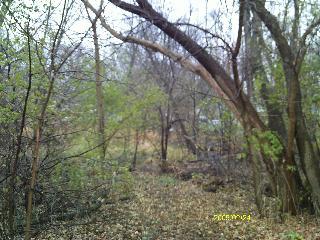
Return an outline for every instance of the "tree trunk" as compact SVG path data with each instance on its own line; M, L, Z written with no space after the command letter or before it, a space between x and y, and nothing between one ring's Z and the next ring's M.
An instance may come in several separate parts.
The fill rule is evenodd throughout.
M313 206L316 213L320 214L320 169L319 165L320 157L319 152L315 148L312 143L309 132L307 128L305 120L303 116L301 102L301 93L299 89L298 91L296 103L296 111L298 116L297 120L296 141L298 148L300 160L304 172L310 185L312 190Z
M170 127L170 121L169 110L166 111L166 116L164 116L164 114L160 106L159 109L161 124L161 140L160 138L161 146L160 167L162 172L166 172L168 167L167 156L168 143Z
M262 217L263 212L262 209L263 211L262 197L260 189L261 181L261 177L260 173L261 169L259 169L259 160L250 140L250 138L252 135L252 133L249 127L246 127L245 131L244 132L245 137L248 148L248 160L251 164L252 170L253 184L255 196L255 202L257 206L259 212Z
M264 102L267 111L268 119L268 125L269 129L277 133L280 138L285 142L287 138L286 126L285 125L282 114L283 110L282 110L277 102L273 100L270 96L274 90L270 82L266 73L262 59L262 53L261 49L266 46L265 42L264 42L261 30L262 29L261 22L256 13L253 11L252 27L253 25L251 43L252 41L252 48L256 50L252 54L252 71L254 75L259 75L262 83L261 85L260 94ZM272 64L272 63L268 56L265 57L268 59L268 64Z
M15 196L16 180L18 167L18 163L22 146L22 140L23 130L25 126L26 117L28 101L29 101L29 97L31 89L32 79L32 66L31 45L29 32L29 28L28 30L27 36L28 40L27 42L28 46L28 56L29 66L28 83L27 92L25 97L20 126L20 131L17 140L17 147L14 160L11 166L11 168L10 173L11 171L10 186L8 195L9 197L9 214L8 218L10 234L11 234L11 238L13 239L15 234L15 225L14 221L15 217Z
M185 144L187 148L192 154L196 155L197 153L197 149L196 144L193 140L188 133L185 125L183 121L183 119L181 119L180 114L176 111L174 112L176 119L177 123L178 122L181 134L185 142Z
M54 63L53 59L56 56L52 55L52 60L49 73L49 85L47 94L43 103L41 107L40 116L39 114L38 122L35 128L35 140L33 156L31 171L31 175L30 184L29 188L27 201L26 220L25 236L25 240L31 240L31 230L33 201L33 197L34 189L36 182L40 158L40 149L41 145L40 140L41 140L42 130L44 123L47 109L53 90L55 78L56 76L54 70Z
M253 62L251 58L253 54L252 53L251 49L252 43L251 35L250 10L249 6L248 1L245 1L244 16L244 44L245 49L244 70L244 80L245 80L247 84L246 89L247 87L247 94L249 98L251 98L253 94L253 79L252 62Z
M269 30L276 44L280 54L287 84L288 92L288 116L289 120L288 125L288 133L286 154L286 158L283 169L286 173L283 173L288 177L294 175L289 172L287 168L295 167L294 150L295 139L298 146L302 166L309 166L308 172L306 167L305 172L309 181L313 181L313 183L310 182L311 189L314 200L315 209L319 213L320 194L319 193L320 179L319 175L320 169L319 164L320 158L315 151L303 117L301 98L301 91L299 79L301 64L303 62L304 54L297 54L295 49L291 48L295 46L295 43L290 47L287 40L283 35L276 17L266 10L264 6L264 1L254 1L255 6L254 10L265 24ZM305 49L305 44L303 40L299 49ZM296 34L297 30L297 26L294 26L293 34ZM293 206L293 202L289 202L288 207ZM308 28L309 32L306 30L305 35L311 32L310 28ZM306 151L310 157L305 158ZM290 186L292 184L290 180L287 184ZM297 40L291 40L291 42L299 41ZM296 19L295 24L300 20Z
M139 141L139 131L140 130L136 129L135 138L135 147L133 159L131 164L130 171L132 171L132 172L136 170L137 155L138 151Z
M35 144L33 156L32 166L31 173L31 177L30 184L27 197L27 203L26 218L25 239L26 240L30 240L31 238L31 225L32 221L33 197L34 189L36 182L38 167L40 155L40 145L41 127L42 123L40 122L39 121L38 125L35 130Z
M93 36L95 51L95 73L96 95L97 117L98 144L100 150L100 154L99 152L101 162L104 161L105 157L106 146L105 141L105 117L104 100L102 84L101 77L102 79L101 67L98 36L97 33L96 19L95 21L92 21L92 26Z

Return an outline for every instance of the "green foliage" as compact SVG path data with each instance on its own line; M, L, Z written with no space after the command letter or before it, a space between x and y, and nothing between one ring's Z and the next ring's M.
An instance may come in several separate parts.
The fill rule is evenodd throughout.
M297 170L296 166L288 165L287 164L287 168L288 170L293 172Z
M289 231L291 232L284 233L281 239L288 240L304 240L304 238L299 234L293 231Z
M168 158L170 161L171 162L183 162L187 161L196 160L196 156L187 152L185 148L182 148L175 145L169 145L167 151Z
M19 114L8 107L0 106L0 124L6 124L13 123L18 118Z
M279 139L276 135L276 134L271 131L263 131L265 132L258 131L254 131L254 135L250 136L250 140L256 150L261 148L264 153L265 154L273 160L278 162L279 158L279 157L283 151L283 148L281 143Z
M127 167L121 167L118 163L114 163L111 168L107 168L102 165L97 163L98 160L90 159L83 161L77 160L79 161L73 161L69 163L59 164L55 167L55 171L52 175L52 179L53 183L57 186L61 186L60 190L72 189L74 191L81 191L88 190L97 186L102 185L107 185L110 191L108 198L115 200L122 198L130 198L132 191L134 182L132 176ZM62 186L61 183L65 183Z
M310 132L314 134L316 139L319 139L320 135L319 128L317 127L320 116L320 87L319 82L320 76L319 72L320 64L320 57L318 54L310 53L306 58L305 62L302 64L300 76L303 93L302 97L303 99L303 104L304 114L308 123Z
M159 183L164 186L172 186L176 185L177 181L175 178L168 175L162 175L164 176L160 176L159 179Z
M111 187L110 198L114 199L115 200L124 199L132 197L134 185L134 180L132 175L129 171L128 167L119 167L117 170L112 173L112 183Z
M265 108L265 104L262 104L263 100L261 95L263 91L264 94L268 94L268 102L274 106L276 106L280 109L284 109L286 105L286 100L285 102L284 96L286 95L285 78L281 61L280 59L276 59L273 65L268 67L271 69L269 69L265 68L264 71L270 71L270 76L272 76L272 81L267 80L267 83L265 78L264 80L264 73L257 71L254 78L254 83L259 95L261 96L260 102ZM262 89L263 87L267 89Z
M126 127L135 128L147 127L154 122L155 118L153 117L154 113L153 108L157 105L164 101L165 97L160 89L152 86L148 88L140 89L138 87L137 91L142 94L130 94L127 89L120 85L116 83L111 83L107 85L105 92L105 106L107 106L108 114L107 112L108 120L108 128L113 129L126 126ZM146 120L153 118L153 120L146 122Z
M202 173L192 173L192 180L196 182L199 181L203 181L205 177L206 176Z

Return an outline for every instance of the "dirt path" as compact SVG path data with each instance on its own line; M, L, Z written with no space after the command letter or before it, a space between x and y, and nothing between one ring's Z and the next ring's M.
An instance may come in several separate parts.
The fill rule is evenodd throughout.
M88 239L143 240L155 239L172 240L214 239L218 240L241 239L306 239L315 240L320 234L320 229L315 220L306 217L292 218L287 219L284 224L279 224L276 217L259 219L253 202L253 195L247 190L238 186L227 186L219 189L214 193L205 192L198 186L189 181L180 181L167 175L160 176L142 173L135 175L135 185L134 196L131 200L105 205L100 213L87 220L92 224L59 227L47 235L47 239ZM214 214L250 214L250 221L245 220L213 221ZM306 238L292 238L298 233Z

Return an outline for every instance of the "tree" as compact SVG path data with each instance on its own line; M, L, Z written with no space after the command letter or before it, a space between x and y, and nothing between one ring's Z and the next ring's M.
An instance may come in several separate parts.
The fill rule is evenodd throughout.
M73 2L64 1L63 10L62 9L61 19L58 28L55 32L51 43L50 56L49 55L50 61L48 69L43 65L44 70L46 74L48 81L48 86L44 95L44 98L40 100L40 110L38 113L38 119L35 125L34 130L35 137L34 142L33 156L32 157L31 174L27 200L26 218L25 237L27 240L31 239L32 210L33 208L33 197L35 189L41 154L41 139L43 132L46 119L47 110L52 96L55 82L58 74L60 70L67 60L79 46L80 46L81 42L77 44L64 56L60 62L57 62L57 54L61 45L62 39L65 34L65 27L68 20L68 15L73 7Z
M99 138L98 143L99 146L100 144L100 161L104 161L105 157L106 148L105 147L105 115L104 98L102 84L102 80L101 82L102 76L101 65L98 34L97 33L97 22L98 18L92 19L88 12L88 17L92 25L93 39L94 43L95 59L95 74L96 90L96 94L97 116L97 129ZM103 1L101 1L100 6L100 12L102 11L102 7Z
M306 42L308 35L312 34L315 28L320 25L320 18L316 18L307 28L305 32L299 37L298 33L300 20L300 1L294 1L294 8L295 16L292 28L292 34L290 44L283 34L279 24L275 16L274 16L264 8L265 1L255 1L253 9L264 23L270 32L276 44L282 61L282 65L287 85L288 93L288 137L286 147L286 161L284 167L296 166L294 158L294 141L296 141L302 166L311 188L315 210L319 213L320 207L320 171L319 164L320 158L319 151L316 150L312 141L303 115L301 90L299 78L301 69L307 49ZM292 183L289 183L290 187L288 194L292 195L296 194ZM288 205L288 210L293 209L294 202L290 201ZM292 173L288 173L287 179L292 178Z
M257 138L259 143L256 147L260 149L262 158L271 177L277 186L280 182L285 183L281 186L283 209L284 211L294 213L296 212L296 195L295 191L296 179L296 175L291 169L295 167L294 154L294 143L295 133L297 129L297 141L303 160L307 150L313 158L305 162L308 166L314 200L315 209L318 209L318 190L319 185L317 173L315 165L318 161L310 141L304 139L302 132L306 132L307 128L303 120L301 109L297 103L302 101L298 100L300 94L298 77L296 73L300 66L300 61L304 59L299 57L295 63L290 62L295 58L286 40L282 35L279 27L276 18L265 9L263 1L253 2L249 2L259 17L266 25L276 42L283 63L283 67L285 75L290 87L288 92L289 96L288 107L289 111L288 134L288 140L286 141L277 135L268 134L268 127L264 124L249 98L242 90L242 85L239 78L239 72L237 64L237 57L240 51L242 34L244 11L244 1L240 1L239 12L239 27L238 36L235 48L231 48L229 44L225 43L231 52L232 58L232 67L233 71L232 75L228 74L218 61L211 56L208 52L181 30L164 18L161 14L154 10L151 4L145 0L136 0L137 5L118 0L110 0L114 5L126 11L137 15L145 19L153 24L178 43L198 61L204 69L205 73L201 75L199 69L195 72L200 75L209 82L213 90L218 92L227 99L227 104L241 122L249 135L253 135ZM107 29L112 35L126 42L136 43L160 52L172 58L186 67L190 69L195 66L186 65L186 60L157 44L130 36L124 36L116 32L100 17L103 27ZM307 37L320 22L316 19L307 29L305 33L302 37L302 49L305 49L305 41ZM274 138L283 151L279 151L273 156L269 155L267 149L263 146L268 145L273 146ZM96 11L87 0L83 0L86 6L96 13ZM275 167L273 162L272 157L276 157L279 166ZM279 177L284 180L277 181L274 176ZM298 56L304 56L305 52L304 50ZM299 127L296 128L297 121ZM297 31L295 27L293 32Z

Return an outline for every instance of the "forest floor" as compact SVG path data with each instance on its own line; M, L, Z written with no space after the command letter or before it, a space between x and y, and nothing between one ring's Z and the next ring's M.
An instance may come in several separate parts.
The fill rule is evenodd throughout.
M83 218L78 224L50 226L50 230L40 235L38 239L74 239L89 240L102 239L107 240L111 239L120 240L147 240L151 239L176 240L182 239L187 240L200 239L228 240L235 239L288 239L297 240L308 239L313 240L320 239L320 221L307 214L296 217L284 216L282 222L276 214L269 213L269 217L259 218L256 208L253 202L253 193L245 186L230 184L223 186L215 192L206 192L191 180L187 181L181 181L169 175L162 175L151 173L139 172L134 175L135 180L133 197L129 200L104 205L98 214L94 214L84 222ZM244 220L214 221L214 214L250 214L250 220Z

